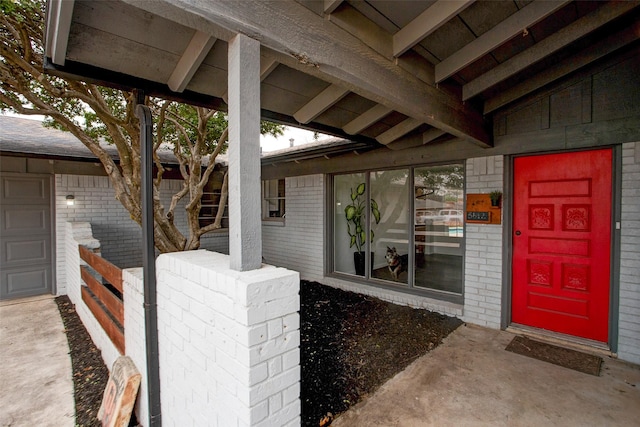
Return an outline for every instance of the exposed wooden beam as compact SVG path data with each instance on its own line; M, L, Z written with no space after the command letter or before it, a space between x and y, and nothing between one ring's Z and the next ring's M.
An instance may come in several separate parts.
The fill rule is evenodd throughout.
M332 84L293 114L294 118L300 123L305 124L310 122L340 100L349 93L349 90L334 84Z
M333 13L334 10L341 4L343 0L324 0L324 13L328 15L329 14Z
M425 131L422 136L422 143L425 144L429 143L447 133L437 128L432 128L432 129Z
M419 147L432 141L447 133L437 128L431 128L418 137L414 136L400 139L390 143L386 146L393 150L399 150L411 148Z
M261 45L280 54L275 58L283 64L349 90L375 102L483 147L490 147L492 142L488 128L481 114L472 105L463 103L459 98L427 84L370 48L363 42L297 2L274 2L248 1L214 2L202 0L121 0L139 8L190 27L205 30L214 24L231 33L253 34L260 39Z
M544 39L531 47L494 68L490 71L480 76L463 86L463 99L466 100L476 95L498 83L520 72L534 63L559 50L616 18L628 12L638 6L638 2L629 2L623 1L608 3Z
M505 91L499 93L485 102L484 110L485 114L490 113L501 107L526 95L595 61L600 59L613 52L639 39L640 37L640 20L631 26L624 29L603 39L583 50L579 54L568 58L548 68L536 75Z
M50 57L52 62L57 65L65 65L66 53L71 23L74 7L74 0L51 0L49 7L47 29L46 46L47 50L46 55Z
M393 36L393 55L397 57L401 55L427 36L435 31L452 18L473 3L476 0L439 0L428 8L417 17L410 22Z
M376 140L382 144L387 145L410 132L420 126L423 122L419 120L409 117L402 122L395 126L389 129L376 137Z
M167 83L170 89L175 92L182 92L186 87L199 67L215 43L216 39L205 33L196 30L187 47L183 53Z
M527 28L540 21L565 5L570 0L563 0L561 1L534 1L519 11L515 13L473 41L451 55L435 66L435 82L439 83L507 41Z
M392 110L381 104L378 104L373 107L354 119L343 127L343 130L347 133L353 135L357 134L371 125L380 120L392 112Z

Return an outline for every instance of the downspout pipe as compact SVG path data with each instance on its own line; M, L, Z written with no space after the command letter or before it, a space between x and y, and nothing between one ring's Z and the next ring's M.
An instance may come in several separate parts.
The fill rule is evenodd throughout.
M153 154L153 125L151 113L149 107L144 104L144 93L140 91L136 94L137 98L136 115L140 122L141 170L141 187L143 260L145 327L148 393L149 427L158 427L162 426L161 412L159 366L157 315L157 302L155 256L154 233L153 184L152 158Z

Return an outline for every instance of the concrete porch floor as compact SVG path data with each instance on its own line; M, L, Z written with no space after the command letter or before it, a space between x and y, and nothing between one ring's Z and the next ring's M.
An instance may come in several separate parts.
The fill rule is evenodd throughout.
M385 384L374 394L342 415L332 423L332 427L413 426L623 426L640 425L640 367L605 356L600 376L592 376L503 350L515 335L509 332L492 330L464 324L455 331L435 350L419 359Z
M52 295L0 302L0 427L35 426L63 427L75 425L75 409L71 362L67 339L59 312Z

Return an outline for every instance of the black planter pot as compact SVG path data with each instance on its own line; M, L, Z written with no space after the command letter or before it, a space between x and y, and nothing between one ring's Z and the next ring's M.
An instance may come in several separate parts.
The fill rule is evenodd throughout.
M364 250L359 252L354 252L354 264L356 272L356 275L365 276L365 271L366 259ZM374 252L370 252L372 269L373 271Z

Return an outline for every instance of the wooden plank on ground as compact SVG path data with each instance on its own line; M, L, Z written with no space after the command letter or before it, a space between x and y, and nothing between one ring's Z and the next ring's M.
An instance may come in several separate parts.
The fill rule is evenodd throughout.
M80 258L86 262L104 278L117 289L122 293L123 291L122 270L102 257L97 255L82 245L79 245Z
M96 319L100 324L107 335L121 354L125 354L125 346L124 333L122 327L115 322L100 305L88 287L82 285L82 299L93 314Z
M91 274L86 266L81 266L81 276L83 281L91 290L98 300L104 304L107 309L116 319L122 325L124 325L124 306L122 300L112 293L106 286L101 283Z

